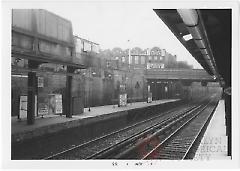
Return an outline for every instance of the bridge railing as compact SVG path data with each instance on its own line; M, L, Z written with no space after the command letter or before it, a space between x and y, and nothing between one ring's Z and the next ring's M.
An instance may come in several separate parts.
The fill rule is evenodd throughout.
M190 69L192 70L186 69L148 69L150 70L146 70L146 75L148 78L159 79L194 79L210 80L214 79L204 70L200 69Z

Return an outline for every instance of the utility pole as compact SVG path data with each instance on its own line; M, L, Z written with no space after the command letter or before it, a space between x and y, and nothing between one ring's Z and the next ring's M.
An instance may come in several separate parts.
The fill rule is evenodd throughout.
M128 40L129 46L128 54L129 60L129 67L130 69L131 59L131 51L130 44L130 40Z
M130 44L130 40L128 40L129 49L128 52L129 66L129 76L131 80L130 81L130 93L131 97L130 98L132 98L132 90L133 92L132 87L132 81L131 68L131 59L132 61L131 56L131 51ZM130 105L131 103L130 99L129 98Z

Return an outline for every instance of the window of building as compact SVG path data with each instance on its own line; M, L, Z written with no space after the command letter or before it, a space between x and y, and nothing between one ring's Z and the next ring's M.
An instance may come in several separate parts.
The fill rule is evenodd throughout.
M141 64L145 64L145 56L141 56Z
M166 50L165 49L161 49L161 56L165 56L166 54Z
M149 56L149 60L152 60L152 56Z
M158 57L156 56L154 56L154 60L156 60L157 62Z
M91 44L87 42L84 42L83 45L83 51L86 51L87 52L91 51Z
M76 50L77 53L81 53L83 48L83 41L81 39L77 38L76 41L76 46L75 44Z
M122 62L125 63L126 59L125 57L122 57Z
M162 69L164 69L164 64L162 62L160 65L161 70Z
M135 64L139 64L139 60L138 62L139 58L138 56L135 56Z
M95 44L92 44L92 51L96 53L99 53L99 45Z

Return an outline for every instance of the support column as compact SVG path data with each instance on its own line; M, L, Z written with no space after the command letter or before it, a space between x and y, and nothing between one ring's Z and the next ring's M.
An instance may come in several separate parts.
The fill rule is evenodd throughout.
M27 112L27 124L29 125L34 124L35 120L35 95L37 95L37 79L36 72L29 72L28 75L28 95ZM36 62L30 60L28 62L28 67L31 69L35 69L39 66L38 65Z
M71 75L67 75L66 82L66 90L65 99L66 97L65 104L65 113L67 118L72 118L72 77ZM69 66L67 66L67 73L72 73L74 72L74 68Z
M225 97L225 113L226 117L225 115L226 121L226 133L228 138L228 142L227 144L228 148L227 152L228 156L231 156L232 154L232 120L231 105L231 95L226 94L224 95Z

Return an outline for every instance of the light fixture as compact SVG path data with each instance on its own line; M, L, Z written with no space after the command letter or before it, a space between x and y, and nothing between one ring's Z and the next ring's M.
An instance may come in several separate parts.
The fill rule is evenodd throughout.
M183 38L185 41L191 40L193 38L191 34L187 34L189 35L184 35Z
M14 77L27 78L28 78L28 75L17 74L13 74L10 76Z
M198 15L196 10L192 9L177 9L177 11L183 20L184 23L188 26L193 26L197 25L198 21Z
M206 49L207 45L204 39L203 40L204 33L201 32L198 20L199 20L199 16L198 15L197 10L193 9L177 9L178 14L179 14L183 21L185 25L186 25L189 32L192 36L196 44L200 50L203 55L204 58L210 68L215 75L216 72L213 63L210 59L208 55L210 53L208 53L210 49ZM207 50L204 50L205 49Z

